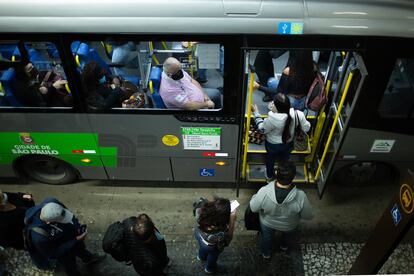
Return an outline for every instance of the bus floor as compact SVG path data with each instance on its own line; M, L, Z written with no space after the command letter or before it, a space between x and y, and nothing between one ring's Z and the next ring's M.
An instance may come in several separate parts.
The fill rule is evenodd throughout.
M393 195L396 187L380 183L374 186L356 187L342 187L331 183L321 201L313 187L299 187L305 190L312 204L315 217L312 221L302 221L299 228L295 245L286 253L279 252L276 235L273 257L270 261L263 261L259 253L259 237L256 232L245 231L243 218L245 209L251 197L258 189L241 189L238 200L241 204L237 211L238 215L234 239L221 255L218 261L226 266L229 275L323 275L346 274ZM204 275L202 265L196 260L197 246L193 236L193 230L195 223L192 213L192 203L201 196L216 195L234 200L237 193L233 189L199 188L184 188L135 187L121 183L100 181L84 181L71 185L57 186L34 183L20 185L9 182L0 184L0 190L12 192L20 191L31 193L38 203L48 196L56 197L72 210L82 223L88 224L87 247L92 251L101 251L101 241L104 233L109 224L143 212L148 214L165 237L172 264L169 270L169 275ZM385 274L392 273L397 274L414 273L413 235L412 230L393 253L380 272ZM25 252L11 249L5 249L10 258L5 263L11 275L65 275L59 265L54 272L39 271L31 265L30 260ZM132 267L115 261L108 255L103 262L88 268L78 262L80 270L84 275L136 275Z

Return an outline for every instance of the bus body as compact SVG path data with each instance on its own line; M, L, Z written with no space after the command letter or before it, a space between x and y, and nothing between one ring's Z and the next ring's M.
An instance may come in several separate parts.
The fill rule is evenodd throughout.
M68 0L53 6L47 1L17 1L0 1L0 80L2 84L0 88L0 177L28 176L52 184L66 183L77 178L170 181L238 182L249 179L249 164L263 163L263 149L250 149L246 140L250 92L249 81L252 75L248 68L259 50L284 49L310 49L327 57L321 58L330 99L324 110L310 116L313 125L310 153L293 155L303 164L304 181L318 184L320 195L331 178L346 179L353 183L371 181L389 168L396 172L414 168L414 110L414 74L412 49L414 33L414 4L410 1L298 1L238 1L226 0L196 1L120 1L116 3L93 1L86 3ZM97 57L105 63L113 75L117 68L111 67L111 54L116 46L132 43L139 63L125 79L139 76L136 84L151 99L145 109L113 108L104 112L91 109L86 102L86 93L82 87L81 76L84 64ZM222 107L217 109L190 111L157 107L152 85L158 80L151 78L154 66L160 68L164 59L171 55L180 59L194 79L198 71L207 70L212 85L222 91ZM26 106L12 99L12 76L16 66L29 62L61 72L67 80L72 102L69 106Z

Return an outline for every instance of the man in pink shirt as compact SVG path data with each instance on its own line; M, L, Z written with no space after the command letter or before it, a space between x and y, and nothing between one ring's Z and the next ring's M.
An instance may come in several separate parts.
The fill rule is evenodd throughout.
M167 108L191 110L221 108L221 95L217 89L207 88L203 89L199 83L191 77L188 73L183 70L180 62L176 58L170 57L165 60L163 66L163 70L159 92Z

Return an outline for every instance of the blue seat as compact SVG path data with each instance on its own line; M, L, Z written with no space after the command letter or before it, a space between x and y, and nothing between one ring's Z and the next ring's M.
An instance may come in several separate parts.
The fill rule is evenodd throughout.
M149 80L150 96L154 105L155 108L166 108L166 107L159 93L159 89L161 81L162 71L163 70L159 67L154 66L151 69Z
M14 69L11 68L5 71L4 71L0 78L0 81L2 85L2 89L3 89L5 94L1 105L5 105L17 107L21 107L22 105L15 97L13 93L13 87L15 81L16 83L15 77L15 73Z
M0 52L3 57L4 58L11 61L13 60L13 56L16 57L20 57L20 53L17 45L15 44L1 44L0 47Z

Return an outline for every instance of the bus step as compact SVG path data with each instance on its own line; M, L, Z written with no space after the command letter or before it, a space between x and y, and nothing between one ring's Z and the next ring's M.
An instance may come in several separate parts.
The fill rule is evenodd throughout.
M250 143L248 145L248 153L263 154L267 153L266 152L264 142L260 145L252 143ZM307 155L311 153L311 149L310 144L309 142L308 149L309 150L303 151L296 151L294 149L291 153L291 154L298 155Z
M265 165L263 164L262 164L251 163L247 164L247 178L248 182L262 182L260 183L266 182L265 173ZM307 183L308 181L307 177L305 176L307 175L306 164L297 164L296 168L297 172L296 171L296 176L293 182L296 183ZM276 165L275 170L277 167Z

